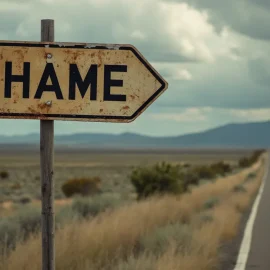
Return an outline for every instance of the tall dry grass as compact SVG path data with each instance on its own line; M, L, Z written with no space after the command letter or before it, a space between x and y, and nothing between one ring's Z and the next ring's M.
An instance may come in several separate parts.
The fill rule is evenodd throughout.
M191 192L179 197L175 196L167 196L151 198L144 201L134 203L109 212L102 213L90 221L85 221L68 224L58 231L55 237L56 255L56 270L63 270L133 270L137 269L152 270L204 270L217 269L219 263L220 247L223 242L230 240L237 234L242 212L249 206L253 196L257 191L260 185L264 171L263 160L249 168L235 175L219 179L214 183L210 183L194 188ZM179 252L176 243L172 240L166 251L159 256L152 254L151 250L141 252L138 248L138 241L158 228L175 223L189 224L192 231L192 238L186 252ZM41 270L41 236L37 235L30 238L27 242L18 244L16 249L7 257L2 259L0 270ZM256 179L245 184L246 193L231 192L235 186L243 184L249 173L257 171ZM203 207L205 201L213 197L219 198L220 203L212 209L205 211ZM196 221L198 216L203 210L213 218L212 222L201 223Z

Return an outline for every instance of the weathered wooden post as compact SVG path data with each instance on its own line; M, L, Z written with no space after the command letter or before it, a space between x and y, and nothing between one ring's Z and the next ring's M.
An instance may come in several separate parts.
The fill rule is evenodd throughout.
M41 180L42 209L42 270L55 270L55 258L54 235L55 228L54 205L54 181L53 177L54 171L53 172L54 154L54 120L40 120L40 158ZM41 20L41 41L45 41L54 42L54 20Z

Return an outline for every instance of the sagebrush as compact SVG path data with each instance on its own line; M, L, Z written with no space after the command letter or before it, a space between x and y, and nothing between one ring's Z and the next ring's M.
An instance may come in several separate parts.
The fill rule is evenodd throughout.
M71 197L78 194L79 195L86 196L96 194L100 192L101 190L100 186L101 184L101 179L98 177L95 177L91 178L78 178L72 179L63 184L62 189L62 190L66 197Z

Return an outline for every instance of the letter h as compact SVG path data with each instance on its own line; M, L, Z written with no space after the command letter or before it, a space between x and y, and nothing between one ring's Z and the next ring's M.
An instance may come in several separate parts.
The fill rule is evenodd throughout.
M23 84L23 98L29 98L30 78L30 63L28 62L24 62L23 75L12 75L12 62L6 62L5 67L5 98L11 98L11 88L12 82L22 82Z

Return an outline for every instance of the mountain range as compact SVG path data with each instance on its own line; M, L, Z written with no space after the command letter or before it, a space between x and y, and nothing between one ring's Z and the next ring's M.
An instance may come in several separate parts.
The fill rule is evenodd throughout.
M83 133L64 135L55 135L55 146L63 146L87 148L130 148L162 148L170 149L177 148L266 148L270 146L270 121L266 121L264 122L260 122L233 124L229 124L201 132L177 136L165 137L154 137L131 133L113 134ZM25 144L35 145L39 144L39 134L29 134L27 135L6 136L0 135L0 144L3 145Z

